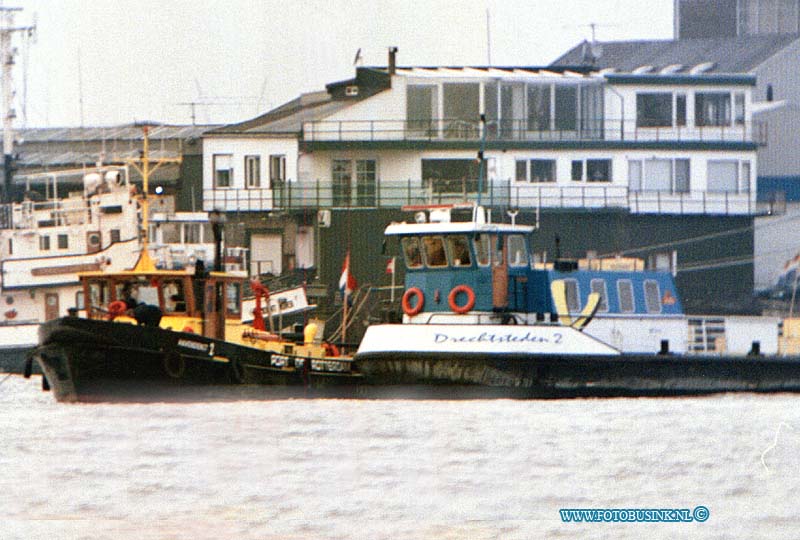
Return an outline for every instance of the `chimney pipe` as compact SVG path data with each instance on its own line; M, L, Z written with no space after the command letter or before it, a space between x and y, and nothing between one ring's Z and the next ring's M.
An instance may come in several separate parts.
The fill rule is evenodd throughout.
M389 47L388 52L388 71L389 75L394 75L396 72L396 55L398 51L398 47L394 46L393 47Z

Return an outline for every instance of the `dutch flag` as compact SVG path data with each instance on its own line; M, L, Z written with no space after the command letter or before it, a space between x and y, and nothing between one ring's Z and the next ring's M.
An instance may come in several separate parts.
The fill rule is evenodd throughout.
M357 282L350 270L350 254L348 250L342 268L342 273L339 282L339 288L344 298L347 298L357 287Z

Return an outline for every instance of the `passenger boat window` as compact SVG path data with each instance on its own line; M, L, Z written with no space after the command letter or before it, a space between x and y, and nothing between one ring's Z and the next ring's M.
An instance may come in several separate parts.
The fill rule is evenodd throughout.
M402 239L402 244L404 256L407 268L411 269L422 267L422 263L421 252L419 244L419 237L406 237Z
M446 267L448 263L447 262L443 238L439 236L424 236L423 240L425 261L427 266L432 267Z
M226 302L226 310L228 315L239 316L241 315L241 283L226 283L226 292L225 296Z
M78 291L75 295L75 305L76 309L81 310L85 309L85 304L84 295L83 291Z
M492 235L490 238L491 255L491 259L493 266L504 266L503 251L503 247L504 237L500 236Z
M645 280L644 285L644 289L646 308L648 313L661 313L662 309L660 290L658 282L655 280Z
M627 280L619 280L617 284L619 300L619 308L621 313L631 313L635 311L635 306L632 282L626 279Z
M159 306L158 287L152 285L148 282L143 280L131 280L127 282L117 283L115 288L116 298L125 302L128 309L132 309L139 304L145 304Z
M528 266L528 258L526 245L524 236L518 235L511 235L508 237L509 257L509 264L515 267Z
M453 265L457 267L471 266L471 259L469 245L466 236L448 236L447 241L450 254Z
M574 279L566 279L564 280L566 291L566 298L568 311L571 313L575 313L580 311L581 307L578 281Z
M477 236L473 241L478 265L482 266L486 266L489 264L490 244L490 239L489 235L483 234Z
M183 313L187 310L183 284L182 280L165 280L162 285L162 289L164 300L164 311L167 313Z
M592 293L598 293L600 296L600 301L598 305L598 312L608 312L607 293L607 289L606 280L597 278L591 280L590 284Z

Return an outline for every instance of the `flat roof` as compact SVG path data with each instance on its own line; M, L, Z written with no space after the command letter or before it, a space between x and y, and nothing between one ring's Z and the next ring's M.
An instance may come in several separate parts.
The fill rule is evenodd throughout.
M534 227L526 225L497 224L491 223L481 224L473 222L451 222L449 223L391 223L385 230L385 236L412 235L416 235L484 233L529 234L533 232Z

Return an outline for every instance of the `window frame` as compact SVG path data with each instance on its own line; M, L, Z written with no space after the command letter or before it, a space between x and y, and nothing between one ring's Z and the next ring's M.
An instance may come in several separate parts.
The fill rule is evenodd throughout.
M643 283L643 291L645 303L645 308L648 314L655 315L663 312L663 305L661 301L661 296L660 285L658 281L653 279L645 279ZM655 285L655 298L659 309L656 310L652 308L648 293L648 285Z
M565 300L568 313L573 314L581 313L581 304L580 285L577 279L571 278L564 278L563 280L565 288ZM574 292L574 304L570 306L570 286L574 286L573 290Z
M269 175L270 189L273 189L286 181L286 154L270 154L269 159Z
M601 297L600 301L598 305L597 312L602 313L607 313L609 310L607 288L607 283L606 279L600 278L592 278L590 281L590 293L599 292ZM596 283L602 285L602 291L596 291L595 287Z
M232 153L227 153L223 154L212 154L213 185L214 189L230 189L234 187L233 182L234 178L233 155ZM229 167L226 169L222 169L218 168L218 161L221 161L221 158L225 158L229 160ZM221 179L220 173L224 173L227 173L225 185L220 181Z
M61 233L57 235L57 250L65 250L69 249L69 235Z
M619 313L624 314L637 313L635 294L632 280L628 279L618 279L616 283L617 288ZM631 309L627 310L623 309L623 292L622 288L623 284L627 289L628 295L629 293Z
M675 94L672 92L636 92L636 128L659 128L672 127L675 122ZM656 98L662 102L649 105L655 107L657 113L664 113L668 116L662 116L662 114L644 115L647 98L655 100ZM666 108L662 112L660 108Z
M244 155L245 189L256 189L261 187L261 174L260 155Z

